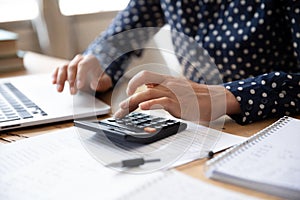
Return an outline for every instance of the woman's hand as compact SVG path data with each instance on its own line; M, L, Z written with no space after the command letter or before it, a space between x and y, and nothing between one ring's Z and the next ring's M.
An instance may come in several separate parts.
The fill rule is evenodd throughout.
M120 104L120 109L115 113L115 117L123 117L123 116L139 107L140 109L145 110L162 108L169 112L173 116L184 119L200 123L201 122L207 122L218 118L225 114L235 114L240 112L240 108L239 104L232 93L230 92L222 86L218 85L208 85L200 84L181 78L164 75L146 71L142 71L133 77L130 81L127 88L127 94L131 96L122 102ZM147 85L146 90L136 93L137 88L143 85Z
M86 89L91 89L95 91L103 92L107 90L112 87L112 81L110 77L103 71L96 57L92 55L88 55L84 56L80 54L78 54L67 64L56 68L52 75L52 83L57 85L57 92L63 92L65 85L66 80L69 82L70 92L72 94L76 94L77 90Z

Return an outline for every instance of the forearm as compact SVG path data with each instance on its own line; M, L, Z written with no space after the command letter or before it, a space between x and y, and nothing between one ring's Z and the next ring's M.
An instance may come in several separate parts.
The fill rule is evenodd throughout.
M233 93L226 89L225 91L226 101L226 110L225 110L227 115L231 115L240 114L241 112L240 104L239 103L236 98L233 94Z

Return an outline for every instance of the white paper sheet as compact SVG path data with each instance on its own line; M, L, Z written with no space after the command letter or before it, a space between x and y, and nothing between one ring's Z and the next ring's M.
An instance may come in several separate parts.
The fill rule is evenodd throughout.
M218 152L240 143L244 141L247 138L240 136L234 135L226 133L200 126L200 127L202 127L197 129L198 134L194 141L190 146L186 152L182 155L180 159L175 162L172 166L173 167L174 167L199 159L207 157L209 151ZM203 138L205 138L205 142L203 142Z
M92 158L81 145L73 128L62 131L26 139L0 147L0 199L26 200L27 199L93 199L114 199L122 195L157 176L162 175L162 172L140 175L142 176L123 174L119 173L110 169L106 168Z
M124 199L140 199L140 197L151 199L158 195L159 199L182 199L183 196L186 199L196 199L200 196L208 200L212 194L218 199L246 199L251 198L247 196L222 189L181 174L178 172L172 174L173 170L156 172L137 175L122 173L106 168L98 162L92 158L90 154L84 149L74 127L67 129L26 139L10 144L0 146L0 199L10 200L55 199L87 199L91 200L96 199L106 200L123 198Z
M158 200L162 199L167 200L220 200L226 199L229 200L253 200L258 198L251 197L240 193L234 192L205 183L184 174L176 171L172 171L172 172L165 174L165 176L146 184L142 186L141 192L137 192L129 193L119 200L152 200L156 199Z
M138 157L144 157L150 159L155 159L159 158L161 161L156 163L152 163L148 165L144 165L137 169L129 169L133 173L142 173L146 171L152 171L164 168L171 168L199 159L207 157L209 151L217 152L237 144L245 140L247 138L222 132L186 121L183 121L188 124L187 129L177 134L156 142L146 145L142 145L138 144L121 142L121 143L112 141L102 134L93 132L79 128L77 130L78 135L86 149L100 162L106 164L118 161L124 159L128 159ZM169 118L173 118L168 113L156 110L148 114Z

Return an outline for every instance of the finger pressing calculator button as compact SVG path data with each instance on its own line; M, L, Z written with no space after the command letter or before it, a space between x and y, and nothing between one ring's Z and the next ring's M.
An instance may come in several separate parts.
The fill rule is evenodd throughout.
M144 131L150 133L155 133L156 131L156 129L152 127L146 127L145 126Z

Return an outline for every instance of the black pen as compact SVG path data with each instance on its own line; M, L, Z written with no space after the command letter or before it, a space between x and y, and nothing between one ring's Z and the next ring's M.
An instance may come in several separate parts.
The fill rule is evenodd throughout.
M124 167L136 167L142 165L146 163L154 162L158 162L161 160L159 159L149 159L145 160L144 158L133 158L135 159L131 159L123 160L119 162L117 162L111 163L105 166L110 167L119 167L117 168Z
M232 147L228 147L226 148L225 148L221 150L215 152L211 150L209 151L208 152L207 157L208 159L212 159L216 153L219 153L224 151Z
M213 158L215 153L213 151L209 151L207 157L209 159Z

